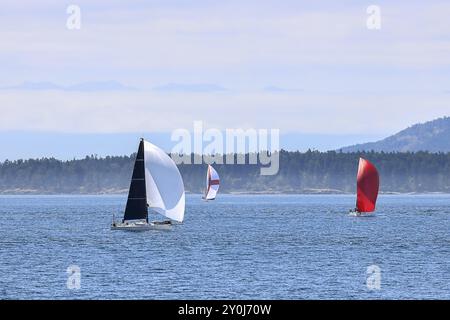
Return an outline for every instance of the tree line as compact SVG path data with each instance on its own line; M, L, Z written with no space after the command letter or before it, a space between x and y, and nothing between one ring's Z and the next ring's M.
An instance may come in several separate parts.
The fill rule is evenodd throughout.
M332 151L326 152L310 151L304 152L293 152L281 150L279 154L279 172L272 176L260 176L260 164L213 164L221 177L221 192L228 193L237 192L250 193L349 193L355 191L356 177L359 156L363 157L375 164L379 171L381 184L380 188L382 192L398 192L402 193L417 192L450 192L450 153L430 153L426 152L406 153L363 152L346 153ZM78 194L123 193L128 191L135 155L126 156L110 156L102 158L92 155L82 159L63 161L52 158L6 161L0 163L0 193L5 194ZM206 178L206 164L181 164L179 167L187 192L199 193L203 191Z

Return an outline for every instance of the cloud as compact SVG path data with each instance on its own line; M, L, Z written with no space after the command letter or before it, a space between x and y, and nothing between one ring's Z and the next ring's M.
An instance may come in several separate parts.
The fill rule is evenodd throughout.
M200 84L186 84L174 83L170 83L160 86L154 87L153 90L159 92L168 92L166 93L175 92L203 92L207 93L214 92L222 92L228 90L223 87L215 84L206 84L208 83Z
M303 91L299 89L292 89L284 88L277 86L276 86L270 85L272 86L267 86L262 89L264 91L262 92L275 93L298 93Z
M137 90L137 88L124 85L122 83L115 81L93 81L89 82L84 82L69 86L65 87L65 91L70 91L93 92L100 91L132 91Z
M82 28L75 32L65 28L66 5L47 0L39 3L6 2L0 13L0 63L2 67L0 83L3 87L26 80L30 83L0 92L0 129L54 130L68 132L121 132L141 130L169 131L179 127L189 127L193 120L203 120L216 127L274 127L290 131L334 133L390 133L413 123L448 114L449 106L443 95L450 71L449 19L450 5L442 1L397 3L381 1L382 27L379 32L366 29L366 4L354 1L337 4L333 1L317 3L297 1L264 1L196 2L176 1L127 3L119 1L78 1L82 11ZM96 79L118 79L119 84L95 85ZM150 88L135 92L121 83L127 83L133 88ZM76 82L82 84L73 86L57 85ZM295 88L302 88L301 94L296 94Z
M65 88L59 85L49 82L29 82L27 81L17 85L1 87L0 86L0 90L64 90Z
M60 91L74 91L87 92L110 91L132 91L137 89L133 87L126 86L116 81L100 81L84 82L66 86L58 85L54 83L50 82L36 82L26 81L18 85L0 87L0 90L17 90L32 91L36 90L41 91L55 90Z
M169 94L147 91L109 92L25 91L5 90L0 93L0 128L5 131L12 130L103 133L120 132L170 132L177 128L192 128L193 121L202 120L206 126L222 129L229 128L277 128L284 132L295 132L333 134L374 134L394 132L414 123L443 116L449 114L448 100L445 95L430 97L426 95L400 95L380 96L376 94L358 95L327 95L304 93L295 95L259 92L213 92L209 93L183 92ZM407 106L408 112L404 112L403 106Z
M267 4L258 10L255 3L245 4L235 2L220 5L215 9L203 1L198 10L177 4L169 7L161 5L156 8L152 5L126 8L105 6L98 2L88 3L82 1L80 5L83 16L82 28L78 31L70 31L65 28L65 8L51 6L56 14L49 19L38 14L26 16L27 22L19 24L11 19L6 28L0 29L2 55L18 54L21 61L27 65L50 67L77 65L85 69L107 65L116 69L125 68L163 68L224 70L259 65L279 66L316 64L323 65L345 64L351 66L366 64L420 68L426 66L447 66L450 62L450 44L446 41L450 26L449 18L443 13L450 11L450 5L409 4L405 5L385 3L382 7L382 29L378 32L370 31L364 26L367 16L364 5L348 5L337 9L326 4L319 8L303 8L290 2L293 8L270 9ZM259 15L247 15L253 8Z

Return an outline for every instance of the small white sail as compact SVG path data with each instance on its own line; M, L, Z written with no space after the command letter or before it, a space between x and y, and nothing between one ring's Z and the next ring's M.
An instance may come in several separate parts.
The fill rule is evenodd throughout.
M144 153L145 169L146 189L147 201L150 208L170 219L180 222L184 220L185 202L185 194L183 182L181 175L177 167L173 161L163 150L144 140Z
M208 200L214 200L219 189L219 176L216 170L210 165L208 165L207 175L206 180L206 186L205 199Z

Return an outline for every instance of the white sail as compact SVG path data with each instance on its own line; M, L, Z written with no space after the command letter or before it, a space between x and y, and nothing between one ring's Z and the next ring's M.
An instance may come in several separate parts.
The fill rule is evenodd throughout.
M144 140L144 150L145 172L146 190L147 200L149 207L170 219L180 222L184 220L185 202L185 195L183 181L180 173L177 167L173 161L163 150Z
M219 176L216 170L210 165L208 165L207 175L206 180L206 192L205 199L208 200L214 200L219 189Z

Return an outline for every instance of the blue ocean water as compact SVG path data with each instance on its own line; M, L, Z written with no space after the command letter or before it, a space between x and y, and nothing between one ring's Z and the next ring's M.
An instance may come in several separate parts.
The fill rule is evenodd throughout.
M354 197L345 195L220 195L217 200L206 203L200 200L200 195L188 195L185 222L170 231L126 232L109 230L112 215L122 216L126 196L0 196L0 298L7 299L312 299L450 299L450 195L380 195L376 216L368 218L349 217L346 212L354 206ZM370 290L367 285L367 267L374 265L380 268L380 289ZM80 289L69 289L67 268L73 264L80 268Z

